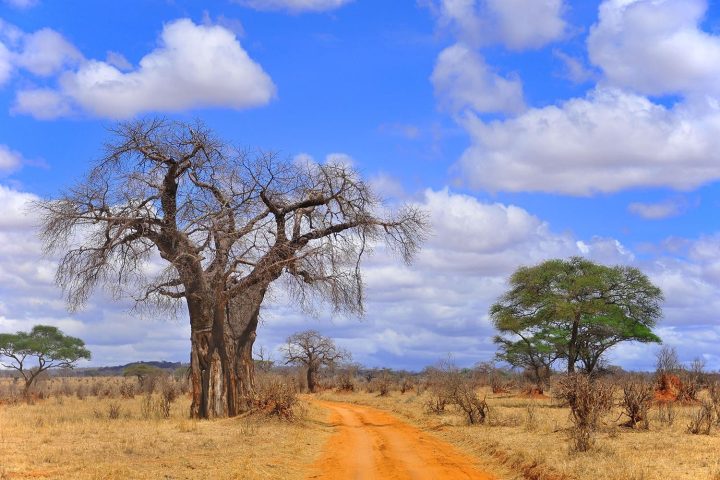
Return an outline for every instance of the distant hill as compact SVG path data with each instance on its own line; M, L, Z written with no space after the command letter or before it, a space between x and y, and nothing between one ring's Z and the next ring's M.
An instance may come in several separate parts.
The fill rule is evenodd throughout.
M53 373L57 375L68 376L80 376L84 377L105 376L122 376L124 369L130 365L139 364L144 364L159 368L167 371L170 373L181 367L189 367L189 364L179 362L157 361L140 361L138 362L132 362L124 365L100 367L77 368L69 371L57 370Z

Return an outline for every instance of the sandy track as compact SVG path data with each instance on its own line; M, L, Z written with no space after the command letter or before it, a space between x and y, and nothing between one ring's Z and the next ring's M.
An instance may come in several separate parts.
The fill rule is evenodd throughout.
M459 452L452 446L398 419L389 413L369 407L337 402L317 401L319 405L330 411L330 420L337 430L327 442L319 460L313 465L309 479L337 480L401 479L428 480L456 479L493 480L492 476L478 470L472 458Z

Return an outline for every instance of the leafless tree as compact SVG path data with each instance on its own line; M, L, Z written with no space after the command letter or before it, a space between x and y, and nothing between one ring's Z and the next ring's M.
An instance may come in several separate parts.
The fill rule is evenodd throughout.
M43 218L41 234L48 252L62 253L56 276L72 309L82 307L95 287L102 284L118 295L130 295L141 305L188 309L191 327L191 377L193 389L192 416L200 418L233 416L251 407L254 375L252 353L260 307L271 283L284 277L292 297L305 306L324 298L338 311L362 313L363 299L360 258L382 240L408 263L420 245L427 227L425 214L413 206L404 206L394 213L385 213L383 204L349 165L298 163L279 159L275 154L234 149L214 136L204 125L148 120L118 124L102 156L86 176L58 198L36 204Z
M664 345L656 352L656 369L657 375L670 374L677 374L681 367L681 364L678 358L677 352L675 348L670 346Z
M287 340L287 344L282 349L287 364L300 365L306 367L308 391L315 392L316 386L316 374L322 366L333 367L339 363L350 359L350 353L337 347L331 338L325 337L315 330L308 330L291 335Z

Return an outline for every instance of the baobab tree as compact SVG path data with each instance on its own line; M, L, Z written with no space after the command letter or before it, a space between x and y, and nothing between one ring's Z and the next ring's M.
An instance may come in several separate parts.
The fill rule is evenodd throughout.
M191 377L193 392L191 415L197 418L232 416L250 408L254 389L252 350L261 306L270 284L283 278L291 296L303 306L324 298L335 310L362 314L363 298L360 259L374 245L382 241L409 263L427 231L425 213L409 205L387 214L380 200L352 167L335 163L320 164L285 161L273 153L239 150L218 139L204 125L150 120L118 124L103 154L86 176L58 198L36 204L42 217L42 235L47 252L62 254L55 279L63 287L70 309L83 307L95 286L104 285L117 295L131 295L139 304L163 308L187 308L191 329Z
M288 337L286 346L281 347L287 364L303 366L306 368L307 387L310 392L314 393L316 388L316 376L321 367L332 367L341 362L350 360L351 356L348 352L336 346L334 341L330 338L323 336L318 332L314 330L308 330L302 332L296 333Z

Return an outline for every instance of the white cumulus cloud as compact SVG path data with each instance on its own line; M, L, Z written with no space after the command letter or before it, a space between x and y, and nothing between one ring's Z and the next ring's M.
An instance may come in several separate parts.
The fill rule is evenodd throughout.
M436 95L443 106L453 112L457 112L469 107L478 112L497 112L516 113L524 110L523 89L521 80L517 77L505 78L494 72L485 62L482 56L462 44L456 44L442 51L438 57L431 78Z
M720 85L717 80L720 76L720 36L710 34L699 28L708 7L706 0L605 0L600 6L598 23L592 28L588 40L588 47L591 61L602 69L608 81L615 85L630 88L640 93L655 95L674 93L687 94L720 94Z
M59 80L59 88L54 96L47 90L26 89L19 92L14 110L19 113L27 113L39 118L50 118L67 114L67 105L71 105L91 115L109 118L126 118L143 112L156 111L167 112L206 107L246 108L266 104L275 94L275 86L270 78L257 63L250 58L233 33L220 26L197 25L186 18L165 24L160 40L160 46L141 59L136 69L124 72L107 62L92 60L82 63L77 70L64 73ZM49 104L51 108L49 113L44 107Z
M564 12L564 0L438 0L431 3L438 15L441 26L451 29L463 41L476 46L499 43L511 49L516 50L539 48L562 37L565 32L566 24L562 16Z
M59 33L48 28L44 28L33 33L24 35L22 40L23 46L21 51L16 55L15 62L17 66L40 76L48 76L58 72L67 65L76 64L83 59L82 54L68 41Z
M0 85L5 84L15 69L21 69L38 76L49 76L58 72L64 67L79 63L83 58L79 51L66 39L60 33L48 28L44 28L32 33L26 33L15 26L0 19Z
M11 150L8 146L0 144L0 174L5 174L10 173L18 169L22 164L22 155L18 152Z
M530 109L514 118L486 123L472 115L467 116L464 125L472 137L472 144L461 157L459 165L466 182L472 187L492 190L549 192L576 195L590 195L597 192L613 192L632 187L668 187L687 190L720 178L720 107L714 102L676 105L670 108L652 102L645 97L615 89L597 88L585 98L571 99L557 106Z

